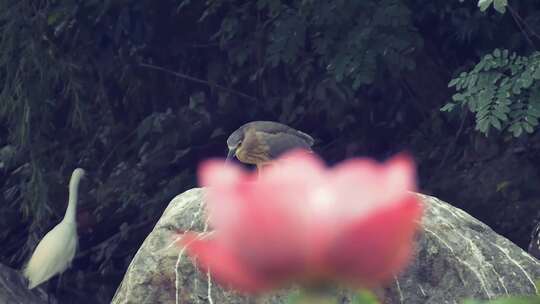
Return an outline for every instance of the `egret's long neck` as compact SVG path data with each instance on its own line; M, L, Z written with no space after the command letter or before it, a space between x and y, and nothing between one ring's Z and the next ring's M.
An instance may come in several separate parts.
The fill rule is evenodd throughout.
M81 174L74 173L71 178L69 186L69 193L68 206L63 220L67 222L75 222L76 220L76 211L78 196L78 191L80 180L82 176Z

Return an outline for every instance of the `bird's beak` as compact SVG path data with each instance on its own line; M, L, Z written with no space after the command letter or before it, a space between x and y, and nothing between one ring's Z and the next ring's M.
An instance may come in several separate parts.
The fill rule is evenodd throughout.
M229 148L228 155L227 154L226 162L228 162L233 158L234 158L236 150L236 148Z

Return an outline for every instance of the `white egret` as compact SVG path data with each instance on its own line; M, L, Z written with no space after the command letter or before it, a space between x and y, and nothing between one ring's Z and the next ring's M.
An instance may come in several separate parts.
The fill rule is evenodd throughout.
M76 211L78 196L78 191L80 180L85 174L84 169L78 168L73 171L70 181L69 188L68 206L62 221L46 234L37 246L24 270L24 275L29 281L28 288L31 289L50 279L52 277L65 271L70 265L75 255L77 247L78 241L76 219Z

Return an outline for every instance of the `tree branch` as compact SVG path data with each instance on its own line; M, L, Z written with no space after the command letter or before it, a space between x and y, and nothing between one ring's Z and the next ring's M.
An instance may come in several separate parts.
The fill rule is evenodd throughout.
M164 72L175 76L183 79L198 83L205 84L215 89L221 90L253 101L258 101L257 98L235 90L229 88L222 85L218 84L191 76L178 72L173 71L166 68L145 63L140 63L139 66L156 70Z
M535 33L529 26L513 8L509 5L507 5L508 10L510 11L511 15L519 29L522 33L527 41L532 47L534 50L538 50L537 49L528 32L530 32L534 37L539 38L538 34Z

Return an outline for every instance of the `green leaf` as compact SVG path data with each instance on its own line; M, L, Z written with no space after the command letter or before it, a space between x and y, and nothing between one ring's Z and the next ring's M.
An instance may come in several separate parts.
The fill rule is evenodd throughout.
M478 6L482 12L486 11L488 7L489 7L493 0L479 0L478 5Z
M495 10L497 10L499 13L504 14L506 10L507 2L507 0L494 0L493 3Z
M473 70L475 72L480 72L484 70L486 63L484 60L480 60L480 62L476 64L476 65Z
M530 115L529 115L525 117L526 122L530 124L532 127L536 127L538 125L539 121L537 117Z
M500 109L500 107L498 107L494 109L492 113L496 117L502 121L507 121L508 119L508 118L507 114Z
M474 73L472 73L467 79L467 84L466 84L468 89L472 89L476 86L478 78L478 74Z
M453 95L452 98L455 101L463 101L465 100L465 96L463 94L457 93Z
M485 118L490 114L489 107L490 106L485 106L480 108L479 108L476 116L477 120L481 120Z
M527 114L535 117L540 118L540 109L532 107L531 107L527 110Z
M513 133L513 136L517 138L518 137L522 134L523 130L520 124L519 123L515 123L510 127L509 131Z
M524 130L528 133L532 133L534 132L534 128L527 122L523 122L522 125Z
M516 95L519 95L521 93L521 89L522 85L521 85L519 80L515 82L513 87L512 89L512 93Z
M451 80L448 84L448 87L452 87L456 85L461 80L458 76L458 78L455 78Z
M456 104L452 103L448 103L444 105L440 110L440 111L445 112L450 112L455 108Z
M527 72L526 72L522 74L522 78L520 78L522 87L524 88L528 88L532 85L533 81L533 78L531 74Z
M502 128L501 123L497 117L493 116L490 117L491 125L494 127L499 130L503 129Z
M536 80L540 79L540 68L538 67L537 67L534 69L533 76Z
M485 117L477 121L476 129L485 134L487 134L488 128L489 130L490 123L490 119L487 118L489 117Z

